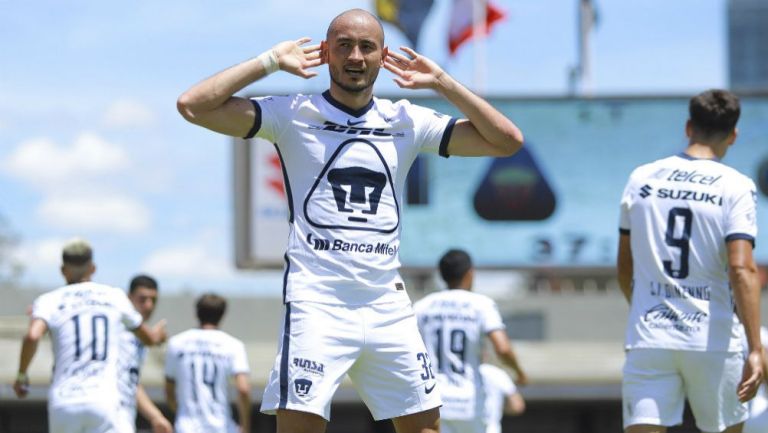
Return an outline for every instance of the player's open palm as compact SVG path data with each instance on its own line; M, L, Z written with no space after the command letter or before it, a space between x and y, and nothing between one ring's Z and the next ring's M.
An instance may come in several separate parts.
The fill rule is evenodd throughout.
M285 41L278 44L273 47L274 52L277 57L280 69L303 78L311 78L319 74L315 71L310 70L315 67L320 66L323 62L321 55L321 44L303 46L312 39L307 37L303 37L295 41Z
M424 56L420 55L410 48L406 47L399 48L409 56L406 56L395 52L389 51L385 59L384 67L395 75L394 81L402 88L412 89L435 88L444 72L436 63Z
M751 400L756 394L763 380L765 372L763 372L763 362L760 351L753 351L748 356L744 364L742 379L738 387L737 392L740 401L745 402Z

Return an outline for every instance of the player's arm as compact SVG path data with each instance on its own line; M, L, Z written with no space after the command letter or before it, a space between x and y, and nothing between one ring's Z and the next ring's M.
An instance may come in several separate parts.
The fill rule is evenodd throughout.
M488 333L488 337L492 343L495 353L500 361L515 371L517 378L515 382L519 385L525 385L529 382L527 376L520 365L506 333L503 329L496 329Z
M132 331L142 343L148 346L154 346L159 345L165 342L167 338L166 325L166 320L161 320L153 326L151 328L144 322Z
M140 383L137 387L136 391L137 411L151 424L153 433L172 433L173 429L170 423L151 399L146 392L143 386Z
M387 52L384 64L385 68L396 75L395 81L400 88L417 89L428 88L436 91L442 95L461 111L468 118L457 121L453 129L447 149L449 155L466 156L493 156L502 157L512 155L522 147L523 135L519 128L508 118L497 110L484 99L476 95L452 77L431 60L406 47L400 47L408 56L390 51Z
M28 394L29 381L27 373L30 364L36 353L39 342L48 330L46 322L39 318L33 318L30 322L27 332L23 338L17 377L13 386L14 391L19 399L24 397Z
M510 415L516 416L520 415L524 413L526 407L524 399L518 391L514 393L506 396L505 400L504 413Z
M246 136L253 126L256 114L253 104L248 99L233 96L248 85L277 70L282 70L304 78L316 77L317 72L310 69L322 64L321 45L302 46L312 39L302 38L296 41L285 41L278 44L263 54L222 71L198 83L182 94L177 101L177 109L184 118L192 123L223 134L239 137Z
M176 390L176 385L174 380L166 376L165 381L165 388L164 386L165 392L166 402L172 412L176 413L177 409Z
M751 241L743 239L737 239L727 242L728 266L729 279L733 292L738 314L745 330L748 346L748 355L744 367L743 377L737 391L740 400L744 402L753 398L762 382L764 373L763 347L760 338L760 290L757 269L752 252L753 247Z
M248 374L244 373L239 373L234 376L237 393L238 412L241 432L246 433L251 431L251 398L250 393L251 389Z
M622 232L619 237L619 241L617 259L617 276L619 285L622 292L628 303L631 303L632 294L633 264L633 260L631 248L631 241L630 234Z

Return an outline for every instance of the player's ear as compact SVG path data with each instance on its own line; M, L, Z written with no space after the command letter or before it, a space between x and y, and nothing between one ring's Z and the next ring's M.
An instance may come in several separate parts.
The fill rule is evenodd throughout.
M735 141L738 135L738 128L734 127L733 131L730 133L727 139L727 143L729 146L733 144Z
M693 134L693 128L691 120L689 119L686 123L685 128L686 136L689 138L691 138Z
M388 55L388 47L386 46L384 46L382 50L381 65L383 66Z
M327 42L324 40L320 42L320 54L322 63L328 63L328 46Z

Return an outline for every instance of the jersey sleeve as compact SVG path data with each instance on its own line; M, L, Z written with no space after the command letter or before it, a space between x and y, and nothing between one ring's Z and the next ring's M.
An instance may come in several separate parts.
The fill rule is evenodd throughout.
M31 316L32 319L40 319L46 322L50 327L53 316L54 311L55 311L53 299L49 296L45 295L40 296L33 302Z
M170 379L175 381L177 376L177 368L178 358L175 341L169 340L167 351L166 350L164 373L166 378Z
M630 210L633 200L633 179L631 175L626 184L620 201L619 224L619 230L620 234L630 234L631 230L630 216Z
M755 239L757 235L756 202L756 188L751 179L744 179L742 188L734 189L735 194L731 198L730 204L726 218L725 227L726 242L738 239L742 239L750 241L754 247Z
M253 105L255 112L255 116L254 123L251 129L244 138L247 139L254 137L262 138L274 143L278 142L280 135L284 129L285 125L289 124L292 117L291 112L291 108L294 104L295 98L291 96L270 96L251 98L250 101Z
M234 351L232 361L232 365L231 374L234 375L244 373L249 373L250 369L248 363L246 351L245 346L242 342L237 341L234 346Z
M141 315L133 306L125 293L118 289L115 289L115 305L120 313L121 321L128 330L133 330L139 327L143 323L143 318Z
M488 298L483 307L481 312L482 316L482 320L483 332L486 333L500 329L506 329L496 303L492 299Z
M409 113L413 121L416 145L423 151L437 153L441 156L445 157L449 157L447 149L454 126L457 119L425 107L414 105L409 105Z

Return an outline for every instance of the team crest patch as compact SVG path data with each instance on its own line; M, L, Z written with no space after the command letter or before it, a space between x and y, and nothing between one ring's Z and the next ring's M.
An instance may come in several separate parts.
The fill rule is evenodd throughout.
M304 202L304 212L308 222L316 228L391 233L395 231L399 225L399 206L393 184L392 174L388 164L379 149L369 141L358 137L343 142L333 154L310 190Z
M309 392L311 388L312 384L311 380L301 378L303 379L296 379L294 382L295 393L299 396L306 396Z

